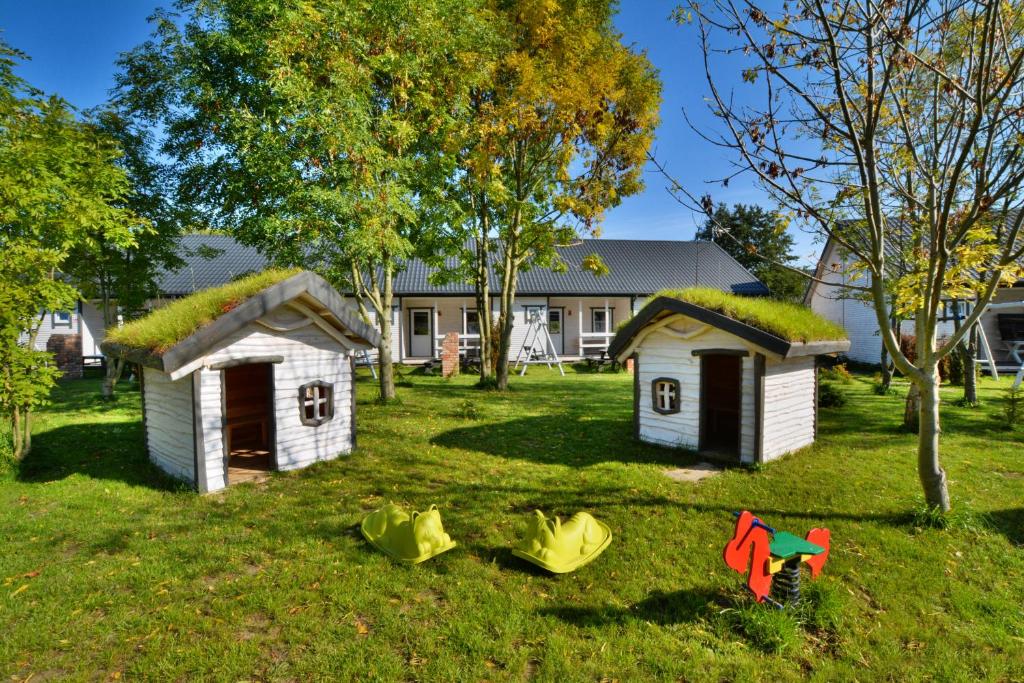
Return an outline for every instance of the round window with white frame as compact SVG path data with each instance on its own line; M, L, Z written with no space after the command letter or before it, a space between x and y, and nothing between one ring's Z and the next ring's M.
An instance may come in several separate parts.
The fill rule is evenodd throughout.
M663 377L652 380L652 394L653 410L658 413L663 414L671 414L680 412L680 383L678 379Z

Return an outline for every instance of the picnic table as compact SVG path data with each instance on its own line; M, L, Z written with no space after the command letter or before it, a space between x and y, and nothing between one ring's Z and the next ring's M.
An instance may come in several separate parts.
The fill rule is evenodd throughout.
M612 368L614 369L618 367L618 361L615 359L609 356L606 350L601 350L598 357L590 356L586 356L584 359L589 369L595 367L599 368L610 363Z

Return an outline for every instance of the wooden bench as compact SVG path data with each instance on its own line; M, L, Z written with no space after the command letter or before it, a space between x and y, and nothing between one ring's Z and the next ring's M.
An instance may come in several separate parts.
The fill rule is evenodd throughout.
M266 403L262 399L258 401L248 402L237 401L228 411L225 419L226 447L227 453L231 453L236 431L242 428L248 428L257 427L259 431L261 448L266 450L267 446L269 426Z

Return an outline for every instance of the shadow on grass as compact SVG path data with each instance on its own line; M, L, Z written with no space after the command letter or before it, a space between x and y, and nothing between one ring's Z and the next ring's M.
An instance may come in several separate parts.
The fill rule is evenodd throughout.
M521 418L498 423L487 423L451 429L432 438L431 444L447 448L477 451L502 457L529 460L537 463L585 467L604 462L635 462L677 466L696 462L701 459L691 450L664 448L634 442L631 422L627 420L602 418L588 415L564 413Z
M990 522L990 526L996 531L1003 534L1010 542L1020 547L1024 547L1024 508L998 510L989 512L985 515Z
M620 624L633 621L649 622L663 626L691 622L709 616L716 608L728 605L728 598L720 588L703 587L676 591L669 593L655 591L643 600L624 608L620 608L607 605L590 607L564 606L540 609L538 613L545 616L553 616L567 623L580 627L600 627L610 624Z
M134 421L85 423L62 426L34 435L31 452L18 464L17 477L22 482L35 483L56 481L78 473L96 479L117 480L130 484L168 490L180 488L183 484L161 472L146 457L141 423Z

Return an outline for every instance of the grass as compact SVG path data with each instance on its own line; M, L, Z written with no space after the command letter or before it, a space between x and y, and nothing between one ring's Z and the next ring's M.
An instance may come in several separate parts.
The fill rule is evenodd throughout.
M359 383L359 447L353 456L201 497L162 477L144 458L137 392L123 391L117 403L99 401L99 381L63 382L51 407L38 417L34 452L0 483L0 676L14 680L66 679L495 681L702 680L1018 680L1024 677L1024 526L1022 433L1002 430L998 417L1005 392L983 379L983 409L955 408L956 389L944 389L944 461L960 523L939 530L920 514L921 493L914 466L914 437L900 431L901 398L873 394L869 377L854 375L845 408L822 411L818 445L754 470L733 469L695 485L670 481L662 470L694 461L693 455L631 441L632 379L624 373L570 374L564 378L536 366L506 394L471 389L472 376L452 380L410 375L399 405L377 406L371 380ZM782 613L754 604L720 556L733 524L732 510L752 509L771 525L801 534L815 525L831 528L834 548L821 580L806 583L804 608ZM614 542L595 562L567 576L551 577L512 557L509 549L534 507L561 516L585 508L613 528ZM390 500L421 510L436 502L458 548L417 567L398 566L363 542L355 526L365 514Z
M177 300L119 328L109 330L105 339L124 347L145 350L160 354L261 291L298 273L300 269L271 269L247 276L218 287L206 289Z
M835 341L847 339L847 334L842 327L818 315L805 306L765 298L741 297L710 288L688 288L675 290L663 290L654 295L674 298L709 309L791 342Z

